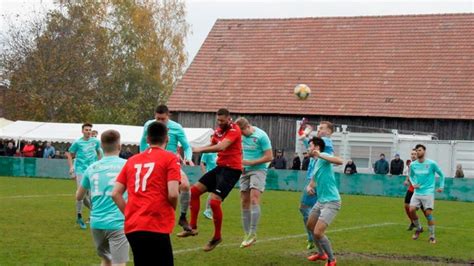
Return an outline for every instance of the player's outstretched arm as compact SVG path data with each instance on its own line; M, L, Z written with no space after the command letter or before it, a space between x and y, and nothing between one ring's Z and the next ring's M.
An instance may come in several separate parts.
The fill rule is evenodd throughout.
M65 152L67 159L69 167L69 172L70 176L72 176L74 172L73 159L73 157L74 153L68 152L69 151Z
M335 156L327 156L323 154L319 154L319 156L318 157L327 161L333 164L340 165L344 164L343 163L343 162L342 158Z
M179 132L178 130L178 141L181 145L183 149L184 153L184 157L185 161L192 161L192 154L193 152L191 147L188 141L183 128L180 128Z
M233 142L227 139L224 139L223 141L217 144L203 147L194 147L192 148L193 152L200 153L206 153L219 152L227 149L232 143Z

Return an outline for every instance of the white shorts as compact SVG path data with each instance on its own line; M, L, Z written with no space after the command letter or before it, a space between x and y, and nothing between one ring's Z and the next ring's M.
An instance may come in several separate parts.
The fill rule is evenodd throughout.
M112 264L117 264L126 263L129 259L129 244L123 230L113 230L91 229L95 245L97 250L97 254L102 258L106 259L112 262Z
M318 201L313 207L311 210L310 215L311 216L315 215L318 219L323 221L328 225L330 225L339 211L341 207L341 202L339 201L335 201L323 203L321 203Z
M433 210L434 208L434 195L418 195L414 194L411 199L410 202L410 206L418 208L423 207L425 211L426 210L429 209Z
M240 191L248 191L251 189L258 189L262 193L265 189L267 172L263 170L254 170L246 172L245 172L241 175L240 180Z

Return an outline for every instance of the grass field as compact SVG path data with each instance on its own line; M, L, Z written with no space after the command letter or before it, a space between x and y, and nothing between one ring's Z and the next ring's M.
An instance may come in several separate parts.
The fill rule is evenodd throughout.
M427 265L468 264L474 261L474 203L437 201L434 216L438 224L436 229L438 243L434 245L428 244L428 233L423 233L418 241L411 240L411 232L406 232L407 222L402 207L403 199L379 197L343 195L342 209L327 233L332 242L339 265ZM99 264L99 259L95 253L90 230L80 230L75 224L74 181L64 180L0 177L0 265L46 264L51 265L84 265ZM201 248L209 239L212 233L212 223L201 215L199 219L200 234L196 237L184 239L172 238L176 265L308 265L315 264L306 261L305 238L301 216L298 210L300 193L271 191L264 193L262 208L263 212L259 228L257 245L244 249L239 248L242 234L240 215L239 194L234 190L224 203L223 243L210 253L203 252Z

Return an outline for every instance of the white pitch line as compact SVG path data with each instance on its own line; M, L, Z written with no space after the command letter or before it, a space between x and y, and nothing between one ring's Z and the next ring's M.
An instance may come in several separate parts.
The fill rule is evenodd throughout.
M394 225L399 225L396 223L386 222L388 223L383 223L366 225L350 227L331 230L328 230L327 233L334 233L346 231L357 230L368 228L380 227ZM292 235L279 237L274 237L261 240L258 240L257 243L262 243L282 240L303 237L307 235L308 234L300 234L296 235ZM198 251L203 250L202 246L197 248L192 248L176 250L172 253L177 254ZM221 247L229 247L233 246L237 247L241 244L234 243L230 243L228 244L218 245Z
M0 199L16 199L31 198L35 198L52 197L64 197L66 196L71 197L75 196L72 194L48 194L44 195L24 195L10 196L0 197Z

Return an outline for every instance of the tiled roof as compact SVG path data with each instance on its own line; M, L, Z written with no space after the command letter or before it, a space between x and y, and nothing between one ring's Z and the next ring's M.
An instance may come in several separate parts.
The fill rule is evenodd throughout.
M465 14L316 18L276 19L233 19L217 20L206 40L169 99L168 106L174 111L213 112L224 107L235 113L271 114L290 114L419 118L462 119L474 119L474 13ZM300 83L307 84L312 90L312 94L307 101L299 101L293 95L293 88Z

